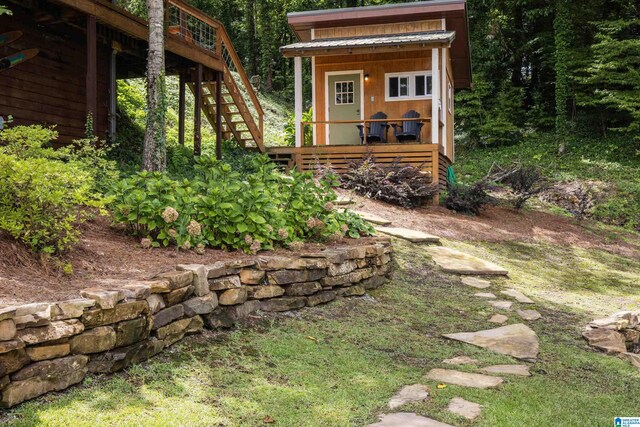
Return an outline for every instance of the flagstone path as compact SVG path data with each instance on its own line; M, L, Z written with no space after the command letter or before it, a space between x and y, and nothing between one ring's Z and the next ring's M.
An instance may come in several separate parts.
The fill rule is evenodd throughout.
M461 282L468 287L487 291L474 293L474 297L486 299L488 304L499 310L511 310L514 304L535 304L535 301L516 289L499 290L501 295L510 299L496 299L496 293L490 290L492 283L488 280L477 276L506 276L509 272L498 265L447 247L435 246L425 248L434 261L444 272L462 275ZM478 331L443 334L445 338L462 342L528 362L535 362L539 352L539 342L536 332L522 322ZM531 377L530 366L522 364L507 364L486 366L482 367L480 361L463 355L443 360L444 365L455 365L471 367L477 372L468 372L451 369L433 368L425 375L425 379L437 382L439 388L449 385L484 389L489 388L497 388L505 381L501 376ZM371 424L366 427L441 427L450 425L414 413L400 412L381 415L378 423ZM408 403L421 401L429 398L430 392L427 385L413 384L402 388L389 400L389 408L394 409ZM471 422L481 415L482 405L455 396L448 404L449 411ZM420 237L422 232L394 227L376 227L381 232L417 243L425 242ZM540 313L533 309L522 309L516 305L516 314L525 321L535 321L542 317ZM508 322L510 317L495 312L486 322L501 324ZM610 345L609 337L599 336L590 336L603 347Z
M380 416L380 421L376 423L367 425L367 427L453 427L453 426L426 417L420 416L414 413L394 413L390 414L384 414Z
M365 212L359 211L355 211L353 212L361 216L364 220L369 222L375 224L383 226L390 226L392 223L392 221L372 213Z
M448 408L449 411L456 414L469 420L473 420L478 417L481 413L481 405L473 402L468 401L462 398L456 397L449 402Z
M439 237L428 234L421 231L398 227L387 227L379 226L375 229L382 233L395 237L407 240L413 243L427 243L440 244L440 239Z
M426 248L426 251L430 254L437 265L444 271L448 273L467 275L494 276L508 276L508 271L502 267L490 262L448 247L438 246Z
M426 376L427 379L460 386L483 389L488 388L494 388L498 386L503 382L502 378L494 376L474 373L464 372L455 370L434 368Z
M426 385L418 384L412 384L414 385L405 386L394 395L389 401L388 405L390 409L394 409L408 403L413 403L422 401L426 400L429 396L429 389Z

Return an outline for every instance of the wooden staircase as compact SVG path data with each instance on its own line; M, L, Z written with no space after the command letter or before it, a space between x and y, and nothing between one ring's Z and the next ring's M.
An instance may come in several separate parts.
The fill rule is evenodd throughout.
M220 22L187 4L179 0L168 0L168 7L170 28L177 28L175 34L189 42L207 50L221 59L223 71L221 113L222 120L220 125L222 135L225 140L233 139L240 145L248 149L253 149L265 152L263 137L263 119L264 113L260 103L224 26ZM199 89L194 83L190 83L189 87L194 95L198 89L201 93L201 107L204 114L212 126L216 130L216 81L204 81Z

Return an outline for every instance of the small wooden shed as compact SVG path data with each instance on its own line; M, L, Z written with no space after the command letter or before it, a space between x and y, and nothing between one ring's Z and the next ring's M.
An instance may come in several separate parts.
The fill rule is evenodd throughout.
M400 161L420 166L436 180L443 175L454 156L454 89L469 87L472 83L466 5L465 0L433 0L419 2L365 7L299 12L288 14L288 21L299 41L281 48L283 56L294 58L295 80L296 145L292 148L276 148L268 150L272 157L302 169L310 169L318 163L329 163L339 171L347 170L349 162L370 151L382 162ZM309 58L311 71L313 120L302 121L304 103L302 82L303 58Z

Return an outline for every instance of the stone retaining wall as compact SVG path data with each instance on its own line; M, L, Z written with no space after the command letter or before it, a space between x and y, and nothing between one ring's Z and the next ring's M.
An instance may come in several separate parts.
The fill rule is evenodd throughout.
M0 406L7 408L49 392L62 390L83 380L87 373L112 373L149 358L182 339L186 335L200 332L205 327L209 329L231 327L240 318L256 311L286 311L326 303L338 297L358 296L384 283L391 269L392 248L388 240L381 239L375 243L341 247L292 257L278 256L257 256L252 259L217 263L210 265L178 265L175 270L161 274L149 281L132 281L110 289L92 288L81 291L82 298L52 303L35 303L13 307L0 307Z
M640 369L640 322L639 320L640 312L624 311L613 314L608 317L596 319L591 322L585 327L582 335L588 341L589 345L608 354L617 355L622 358L629 361L634 366Z

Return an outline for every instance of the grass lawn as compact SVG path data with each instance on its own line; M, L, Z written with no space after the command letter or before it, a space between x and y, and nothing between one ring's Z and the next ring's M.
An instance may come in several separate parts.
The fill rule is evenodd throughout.
M423 382L431 387L432 398L425 403L403 407L402 411L414 411L455 425L473 425L446 411L450 398L458 396L484 405L482 415L472 424L479 426L612 426L614 416L638 416L640 405L640 372L625 361L591 351L580 337L581 327L598 311L610 312L608 299L630 295L629 304L639 302L640 266L618 256L555 246L446 242L505 264L512 272L512 280L494 280L493 293L508 285L522 289L537 301L535 307L544 317L531 325L540 338L540 357L529 378L508 377L498 390L479 390L450 386L439 390L434 383L422 377L433 367L448 367L441 360L463 354L480 360L482 364L513 363L510 358L439 337L444 333L476 330L494 326L486 321L495 310L472 294L476 291L461 284L458 277L439 273L420 247L396 242L398 268L393 280L367 297L341 301L292 314L252 318L252 324L232 331L190 338L149 362L108 378L89 377L80 388L32 401L0 416L0 423L12 426L178 425L201 426L361 426L376 420L377 415L385 412L388 399L403 385ZM514 310L510 311L508 324L519 322Z

